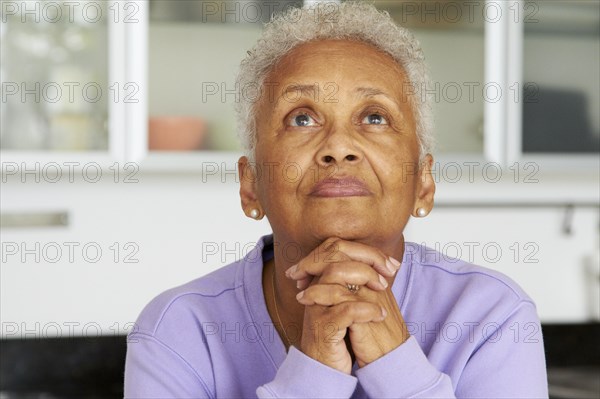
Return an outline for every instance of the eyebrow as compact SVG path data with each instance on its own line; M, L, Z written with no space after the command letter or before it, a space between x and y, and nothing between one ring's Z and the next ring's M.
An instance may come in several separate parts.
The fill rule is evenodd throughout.
M318 84L309 85L305 84L293 84L287 86L285 90L280 95L276 100L274 108L277 108L279 103L288 93L299 92L301 96L315 98L318 96L330 95L332 90L319 90ZM359 87L354 90L355 98L369 98L379 96L383 96L395 103L398 103L385 92L379 89L371 87Z
M290 93L296 92L300 92L301 96L306 97L310 97L314 99L318 94L318 84L313 85L301 84L293 84L287 86L285 90L281 93L275 102L274 108L277 108L281 100L283 100L286 95Z
M369 98L381 95L382 96L386 97L391 100L394 101L388 94L381 90L376 88L368 87L360 87L356 89L355 90L356 96L354 97L358 98L362 97L363 98Z

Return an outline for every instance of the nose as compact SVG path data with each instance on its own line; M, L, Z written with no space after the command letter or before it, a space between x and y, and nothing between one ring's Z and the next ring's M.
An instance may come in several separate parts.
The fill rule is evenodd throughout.
M320 166L327 167L333 165L341 166L342 163L356 164L361 160L363 156L361 151L355 146L351 133L344 131L346 129L335 129L335 131L329 132L328 136L316 154L317 162Z

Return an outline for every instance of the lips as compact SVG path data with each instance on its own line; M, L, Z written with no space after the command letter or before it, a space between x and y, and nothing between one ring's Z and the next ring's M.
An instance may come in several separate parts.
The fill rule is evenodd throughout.
M363 181L356 177L352 176L345 176L347 177L329 178L322 180L315 185L310 193L312 196L323 197L339 197L362 196L366 196L371 195L371 192Z

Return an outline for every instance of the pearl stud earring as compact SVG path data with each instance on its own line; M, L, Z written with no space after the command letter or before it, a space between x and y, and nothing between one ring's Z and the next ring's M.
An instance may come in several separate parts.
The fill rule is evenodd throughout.
M424 217L429 213L423 208L419 208L418 207L417 212L418 217Z
M250 212L250 216L255 219L258 219L259 215L259 213L258 209L252 209Z

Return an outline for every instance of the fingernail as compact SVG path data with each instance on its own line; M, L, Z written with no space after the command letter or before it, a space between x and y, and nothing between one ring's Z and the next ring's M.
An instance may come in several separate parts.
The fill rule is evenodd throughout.
M401 262L400 262L394 258L390 256L389 259L396 268L396 270L400 268L401 264Z
M382 308L382 318L381 320L385 319L386 315L387 317L387 312L385 308Z
M301 288L301 281L303 280L297 280L296 286L298 290L299 289Z
M393 264L389 259L386 259L386 267L392 276L396 273L396 268Z
M299 292L296 296L296 299L299 300L303 297L304 293L304 291Z
M297 266L298 266L297 264L287 269L285 273L286 277L292 277L292 276L297 270Z
M382 284L384 288L387 288L388 287L388 283L386 279L381 275L379 275L379 280L381 284Z

